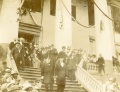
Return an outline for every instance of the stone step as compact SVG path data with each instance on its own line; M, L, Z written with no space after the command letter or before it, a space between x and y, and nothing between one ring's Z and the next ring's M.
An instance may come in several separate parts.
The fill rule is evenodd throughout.
M66 81L66 85L69 86L81 86L82 88L81 84L77 83L67 83ZM35 81L31 80L33 81L29 80L25 80L28 81L33 85L35 84ZM56 85L56 83L53 84ZM44 85L44 84L43 83L43 85Z
M80 86L69 85L65 85L65 88L74 89L83 89L84 91L84 88ZM53 86L56 90L57 86L55 83ZM45 85L42 85L42 88L45 88Z
M88 92L85 90L75 91L67 90L63 91L66 92ZM41 90L40 92L45 92L45 90ZM55 92L59 92L56 90L52 91ZM50 91L49 90L49 92L50 92Z
M41 72L39 71L29 71L25 70L23 71L19 71L19 73L23 73L34 74L41 74Z
M84 89L76 89L66 88L65 87L64 92L88 92ZM45 92L45 88L41 88L41 92ZM56 92L57 92L57 88L54 88L53 91Z
M35 77L33 76L37 77L42 75L40 73L36 74L31 73L33 74L29 73L24 73L20 72L19 74L22 76L30 76Z
M70 83L78 83L78 81L77 80L68 80L68 79L66 79L66 82L70 82ZM34 81L34 80L30 80L28 79L29 76L27 77L26 76L20 76L26 79L26 80L29 80L29 81ZM54 82L56 81L56 79L54 79ZM34 77L31 77L31 78L34 78ZM35 78L38 78L38 77L35 77ZM39 77L40 78L40 77Z
M37 76L39 77L26 76L21 76L23 79L31 81L32 81L36 80L41 77ZM66 80L66 83L78 83L78 81L76 81ZM54 80L54 83L56 83L56 80Z
M26 69L24 71L20 71L19 73L23 79L26 79L24 80L29 81L33 86L35 84L35 80L41 77L41 69L39 68L40 69L36 68L27 66L26 65L24 69ZM77 82L79 81L74 80L72 81L68 78L66 78L66 84L64 92L87 92L87 90L82 86L81 85L81 84ZM56 79L54 79L53 89L55 89L52 91L57 92L57 90ZM45 92L45 85L43 84L41 88L41 92Z
M27 80L27 79L31 80L35 80L41 77L41 75L37 76L33 76L35 77L31 76L27 76L23 75L25 76L21 75L21 77Z
M36 71L41 72L41 69L36 69L28 68L24 68L24 70L29 71Z
M28 66L24 66L24 68L36 69L42 69L40 68L36 68Z

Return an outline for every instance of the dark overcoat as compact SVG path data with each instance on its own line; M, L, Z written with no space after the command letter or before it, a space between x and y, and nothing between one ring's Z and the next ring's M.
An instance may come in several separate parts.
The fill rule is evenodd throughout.
M21 52L21 50L19 53L19 49L16 47L12 49L11 53L16 61L17 58L21 58L19 59L23 60L23 56Z
M66 63L64 61L64 66L62 67L60 63L60 61L59 59L56 63L55 70L55 74L57 77L56 81L57 85L65 85L65 81L66 73Z
M97 64L101 67L105 66L102 64L106 63L104 62L104 58L103 57L99 57L97 61Z
M42 65L41 71L41 75L44 76L43 83L45 84L54 83L53 74L54 76L53 62L52 64L51 60L49 65L45 60Z

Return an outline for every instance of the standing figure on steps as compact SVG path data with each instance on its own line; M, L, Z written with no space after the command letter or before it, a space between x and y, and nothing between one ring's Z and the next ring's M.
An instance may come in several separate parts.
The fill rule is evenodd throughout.
M98 64L98 73L102 75L102 69L105 75L104 65L105 63L103 56L102 58L102 54L99 54L99 57L96 63Z
M66 65L64 53L60 53L58 57L59 57L57 63L56 61L55 72L56 78L57 88L57 92L64 92L65 84L65 79L67 74L66 73Z
M16 47L12 49L11 54L11 56L12 54L15 61L17 68L19 71L22 67L23 70L23 56L21 52L22 50L20 48L20 43L18 42L16 43Z
M54 81L53 76L54 74L53 63L50 59L48 55L47 55L44 60L43 65L42 63L41 73L43 81L43 82L45 85L45 92L48 92L48 85L50 85L50 92L53 92L53 85Z
M69 77L71 80L75 80L75 71L77 67L76 65L77 65L76 61L77 62L75 55L75 54L74 50L71 54L71 56L69 62Z

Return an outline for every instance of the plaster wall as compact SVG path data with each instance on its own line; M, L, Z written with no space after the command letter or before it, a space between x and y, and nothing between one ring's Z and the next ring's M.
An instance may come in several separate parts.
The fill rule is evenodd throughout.
M89 51L91 47L90 48L89 36L94 36L95 38L95 28L85 28L79 25L74 21L70 20L72 21L72 48L75 49L81 48L85 50L89 53L96 53L96 52L94 47L94 52L91 52ZM46 45L54 44L55 40L55 22L56 16L54 16L50 15L50 0L45 0L44 5L43 22L43 38L41 42L40 41L40 46L48 46ZM76 7L76 19L82 24L87 26L89 25L88 22L88 9L87 0L72 0L72 5L75 5ZM22 16L22 22L33 24L35 24L33 20L31 18L29 14L25 15L27 16ZM32 13L32 14L34 17L38 25L39 24L40 26L41 14L42 13L35 12L37 13ZM95 46L95 43L94 44Z

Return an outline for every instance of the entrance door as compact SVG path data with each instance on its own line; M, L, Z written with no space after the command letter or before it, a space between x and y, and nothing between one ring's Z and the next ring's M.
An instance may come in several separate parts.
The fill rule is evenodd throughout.
M24 38L26 42L27 42L31 43L34 37L34 35L27 34L25 33L20 33L19 31L18 38Z

